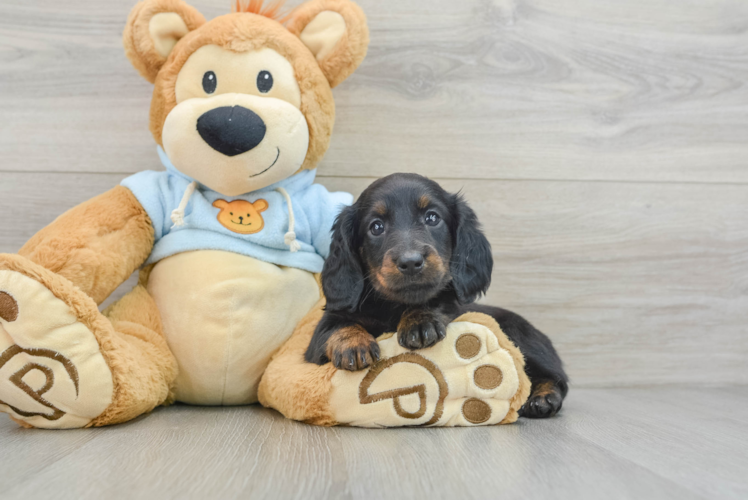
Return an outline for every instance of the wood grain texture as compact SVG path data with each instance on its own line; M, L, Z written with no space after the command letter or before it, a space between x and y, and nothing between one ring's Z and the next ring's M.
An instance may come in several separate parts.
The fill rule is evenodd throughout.
M704 498L739 499L748 495L744 425L723 410L727 406L739 413L748 410L747 387L714 389L649 387L632 389L577 389L571 392L562 412L555 418L544 421L520 420L516 425L485 428L367 430L351 428L318 428L286 420L276 413L256 406L239 408L198 408L179 405L160 409L129 424L103 429L47 432L21 429L7 419L0 419L0 471L0 489L2 498L145 498L169 498L398 499L500 498L557 499Z
M551 337L565 361L575 386L605 386L658 383L725 384L748 383L745 365L748 354L748 223L748 186L558 181L466 181L440 180L446 189L463 192L475 209L492 244L495 263L492 286L484 302L506 307L523 315ZM4 173L0 193L6 216L0 219L0 252L15 252L28 238L63 211L117 184L123 176L119 174L76 174ZM348 190L358 195L374 178L326 178L319 179L331 190ZM133 278L114 295L118 298L136 283ZM27 186L38 186L30 196Z
M748 86L748 3L738 0L681 1L667 0L426 0L405 2L358 0L370 19L373 44L362 68L335 91L339 117L333 144L321 168L325 175L368 176L412 169L441 178L633 180L748 183ZM153 142L146 128L151 86L140 79L124 56L120 40L124 22L135 0L36 0L32 2L0 1L0 159L0 171L136 172L153 161ZM191 2L210 18L228 11L229 0L196 0Z

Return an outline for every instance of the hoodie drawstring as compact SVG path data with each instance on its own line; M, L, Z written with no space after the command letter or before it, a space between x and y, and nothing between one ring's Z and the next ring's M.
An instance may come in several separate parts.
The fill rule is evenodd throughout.
M301 245L296 239L296 235L294 231L295 227L295 220L293 210L292 200L286 190L281 187L274 189L279 192L285 199L288 206L289 220L289 229L284 238L284 243L289 246L290 252L296 252L301 249Z
M172 228L182 226L184 225L184 219L186 208L189 202L190 198L195 191L197 187L197 182L193 181L186 188L180 203L177 209L173 210L170 217L173 224Z

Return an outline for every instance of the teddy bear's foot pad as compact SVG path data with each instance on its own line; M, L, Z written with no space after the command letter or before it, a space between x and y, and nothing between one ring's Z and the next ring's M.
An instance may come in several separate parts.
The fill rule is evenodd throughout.
M113 391L112 375L93 333L76 315L72 308L37 280L20 272L0 269L0 409L23 425L42 428L76 428L86 426L112 403Z
M394 336L379 341L382 360L366 371L356 372L339 371L333 376L331 404L337 421L343 424L368 427L419 426L467 426L499 424L509 413L512 400L519 390L519 377L514 359L509 352L501 348L495 334L488 328L474 323L456 322L449 325L445 339L434 346L423 350L410 351L400 346Z

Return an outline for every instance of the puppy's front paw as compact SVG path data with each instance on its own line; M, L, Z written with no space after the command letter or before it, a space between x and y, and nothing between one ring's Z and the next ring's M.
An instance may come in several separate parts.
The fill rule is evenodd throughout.
M380 349L378 344L372 335L367 332L363 327L357 326L351 326L342 328L336 331L328 338L326 352L328 357L336 368L352 371L357 371L367 368L380 359Z
M441 314L426 310L418 310L407 311L403 315L398 326L398 341L401 346L413 350L426 348L430 347L445 338L447 321L445 317Z

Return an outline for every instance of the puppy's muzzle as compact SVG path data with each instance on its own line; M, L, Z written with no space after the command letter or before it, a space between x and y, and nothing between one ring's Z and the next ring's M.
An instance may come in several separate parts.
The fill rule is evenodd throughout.
M197 119L197 130L203 140L215 150L227 156L232 157L250 151L261 143L265 136L267 129L263 120L253 111L241 106L227 106L216 108L206 112Z

